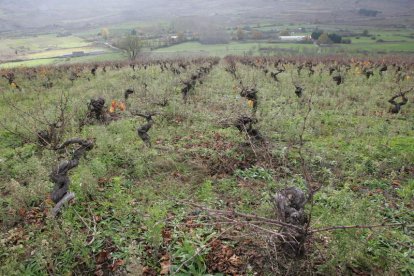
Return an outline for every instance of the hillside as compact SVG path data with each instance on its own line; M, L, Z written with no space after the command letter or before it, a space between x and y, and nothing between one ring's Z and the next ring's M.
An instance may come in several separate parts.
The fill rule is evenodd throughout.
M249 1L241 0L219 1L198 1L186 0L182 1L174 0L137 1L125 0L115 2L110 0L98 1L63 1L51 0L45 1L17 0L17 1L0 1L0 31L4 32L19 29L47 28L47 29L60 27L71 28L82 28L97 24L110 24L128 21L150 21L170 19L180 16L199 15L209 16L229 22L260 22L267 19L278 20L282 22L290 22L307 23L316 21L326 23L363 23L367 24L371 21L381 25L400 24L412 26L413 22L412 15L414 4L411 0L374 0L357 1L327 0L269 0ZM371 9L381 12L375 17L366 17L358 14L359 9Z
M411 57L385 56L378 59L360 59L331 56L320 58L247 57L166 59L119 63L115 62L7 69L1 69L0 100L0 275L324 275L413 275L414 195L414 61Z

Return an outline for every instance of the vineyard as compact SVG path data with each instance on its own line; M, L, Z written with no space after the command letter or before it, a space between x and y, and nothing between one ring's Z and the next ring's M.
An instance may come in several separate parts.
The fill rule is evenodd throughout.
M160 59L135 62L114 62L8 69L0 69L0 206L0 275L352 275L414 275L414 59L407 56L391 56L361 59L338 56L310 57L250 57L228 56L223 58Z

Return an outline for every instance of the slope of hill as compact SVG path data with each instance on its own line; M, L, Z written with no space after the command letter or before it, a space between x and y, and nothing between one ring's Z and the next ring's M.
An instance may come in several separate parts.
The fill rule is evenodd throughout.
M225 59L189 59L151 61L130 66L130 62L0 70L0 91L0 202L0 275L342 275L413 275L414 185L414 118L413 91L403 94L410 100L400 107L397 114L388 111L403 100L397 93L413 88L414 58L396 57L367 60L331 56L326 59L295 59L234 57ZM49 216L56 204L49 199L54 186L70 180L68 187L76 199L63 207L57 217ZM276 195L288 187L302 190L309 199L306 203L299 199L285 207Z
M194 15L225 16L228 20L237 21L259 21L269 18L287 22L311 22L315 21L326 22L353 22L374 20L380 24L400 23L409 25L413 23L412 14L414 10L414 2L407 0L380 1L368 0L351 1L329 0L265 0L253 1L239 0L221 1L215 0L211 1L175 0L136 1L128 0L115 1L111 0L99 1L95 0L89 1L65 1L49 0L40 2L28 0L19 0L15 1L0 1L0 31L12 30L18 28L49 27L54 25L71 26L84 26L88 24L111 23L133 20L155 20L171 18L179 16ZM366 17L358 14L358 9L371 9L381 12L375 17Z

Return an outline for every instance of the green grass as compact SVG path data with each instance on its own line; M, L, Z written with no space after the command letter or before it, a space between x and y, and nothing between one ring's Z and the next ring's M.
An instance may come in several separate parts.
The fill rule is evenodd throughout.
M320 273L324 275L347 274L409 275L413 273L412 230L413 214L414 107L411 100L398 115L388 114L388 100L395 92L394 69L390 68L382 79L377 73L368 80L351 69L340 86L335 86L324 65L317 65L324 73L307 76L305 68L300 77L295 67L289 64L277 83L259 69L237 63L237 71L245 86L257 86L259 102L256 126L268 143L265 149L246 146L247 139L234 127L225 128L221 122L252 113L237 89L238 82L225 71L226 63L222 60L191 93L188 104L183 104L180 81L191 76L200 65L192 64L178 76L167 70L162 71L158 64L138 68L134 72L129 66L116 71L108 66L106 74L99 68L96 78L90 74L91 63L84 69L74 66L80 77L71 84L67 70L59 71L52 67L39 70L37 79L27 80L26 70L16 70L16 82L22 87L22 91L13 90L3 78L0 82L4 97L0 98L0 116L3 126L0 132L0 275L16 275L128 273L136 275L146 269L157 276L167 263L172 272L179 268L182 275L231 274L232 264L243 263L236 271L248 276L249 269L263 275ZM272 197L277 190L289 186L306 189L298 148L309 97L313 104L305 127L303 155L315 185L322 184L321 189L315 194L311 225L312 229L334 225L404 223L407 227L364 229L315 233L307 247L306 258L292 260L284 258L279 244L257 230L249 230L242 225L230 225L220 217L221 227L215 226L214 218L188 201L223 210L234 210L276 219ZM52 121L60 114L56 108L63 91L68 95L67 123L63 139L78 137L95 139L95 146L70 173L70 190L76 193L76 201L65 207L60 217L53 219L44 216L52 208L47 199L53 186L49 179L50 170L61 160L69 157L73 151L59 152L42 148L36 142L36 132L46 128L45 121ZM96 123L79 128L79 122L87 112L87 103L91 98L104 97L108 105L114 100L123 101L126 88L133 88L135 92L128 101L129 110L118 114L120 119L109 124ZM146 123L145 119L129 114L130 109L142 112L156 111L155 122L149 133L154 147L147 148L137 135L136 129ZM302 100L295 95L293 81L305 88ZM183 51L192 51L201 45L193 43L175 46ZM229 44L238 52L257 44ZM55 85L48 90L41 85L47 75ZM210 51L221 53L226 46L210 46ZM217 263L227 261L220 271L210 271ZM155 105L164 98L168 99L168 107ZM214 251L212 244L216 238L222 244ZM400 83L405 87L412 87L412 80ZM271 63L262 65L274 71Z
M46 48L69 48L89 46L89 43L78 37L73 36L63 37L56 37L56 35L51 34L49 35L42 35L23 38L4 38L0 40L0 50L5 51L11 48L14 49L18 49L22 47L31 51L43 50Z
M315 49L315 46L307 44L281 43L271 43L249 42L244 43L232 42L228 44L210 45L204 45L200 43L196 42L188 42L168 47L155 50L154 53L161 54L182 54L186 53L199 54L204 54L216 56L237 55L241 55L250 53L256 55L260 54L259 49L262 48L287 49L297 51L302 51L305 49Z
M65 64L81 63L88 62L94 62L115 61L124 60L127 58L121 53L113 52L106 53L94 56L87 56L72 58L46 58L30 60L18 62L12 62L0 64L0 68L5 68L26 67L33 67L54 64L54 65Z
M353 44L336 44L329 48L319 48L311 44L285 43L251 42L232 42L228 44L212 45L204 45L197 42L189 42L155 50L154 53L161 54L201 54L221 56L230 55L240 55L244 54L257 55L264 54L258 49L271 49L275 52L282 51L289 51L295 53L324 53L326 54L339 52L348 53L366 52L373 53L383 52L390 53L397 53L404 52L409 53L414 52L414 39L403 37L403 32L400 37L396 35L392 36L387 32L388 36L379 36L374 40L368 37L361 37L357 39L354 37L351 38ZM386 42L376 42L377 39L384 39ZM387 42L388 41L400 41L402 42Z
M107 53L95 56L88 56L76 58L72 58L69 62L69 63L73 63L92 62L99 62L110 61L125 60L126 58L124 54L117 52L109 52Z
M65 49L51 50L27 55L27 58L32 59L37 59L55 57L71 54L76 51L82 51L87 54L88 53L90 53L98 51L107 50L103 48L91 47L79 47L77 48L71 48Z
M0 68L5 68L24 67L33 67L52 64L57 63L59 59L50 58L48 59L41 59L25 61L17 62L8 62L0 64Z
M390 141L390 147L396 150L402 154L407 153L407 154L411 154L414 153L414 138L412 137L396 137Z
M398 30L390 31L382 30L372 29L368 31L370 35L375 37L375 40L370 37L363 37L357 38L353 37L349 39L353 40L351 45L342 46L346 49L350 51L358 51L379 52L377 51L386 52L414 52L414 39L409 37L412 33L408 30ZM376 42L379 40L383 40L383 42Z
M57 53L70 53L73 51L81 50L80 48L86 49L87 51L91 49L90 43L79 37L74 36L62 37L58 37L54 34L50 34L48 35L42 35L26 37L8 38L0 38L0 60L6 60L25 59L55 57Z
M374 53L375 52L385 52L390 53L403 52L407 52L411 53L414 52L414 41L410 42L392 43L384 42L386 43L380 43L364 42L352 44L345 47L347 50L354 51L365 51Z

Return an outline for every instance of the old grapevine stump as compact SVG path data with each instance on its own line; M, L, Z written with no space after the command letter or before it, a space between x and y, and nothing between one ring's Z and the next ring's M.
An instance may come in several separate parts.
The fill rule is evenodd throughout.
M306 237L305 226L307 222L307 217L304 210L305 205L307 201L306 197L303 191L295 187L289 187L280 191L274 196L274 200L278 217L283 222L296 226L303 227L303 231L288 227L284 227L282 231L285 237L283 240L283 248L288 255L300 256L304 254L304 244Z
M93 148L93 141L87 140L83 140L79 138L75 138L66 141L56 149L59 150L66 148L71 145L78 145L78 148L74 152L70 160L64 160L59 163L52 171L50 175L50 179L55 185L51 195L51 198L56 204L52 211L52 216L56 216L60 211L63 205L74 198L75 196L74 194L69 192L70 179L68 175L69 171L78 166L80 159L85 153Z

